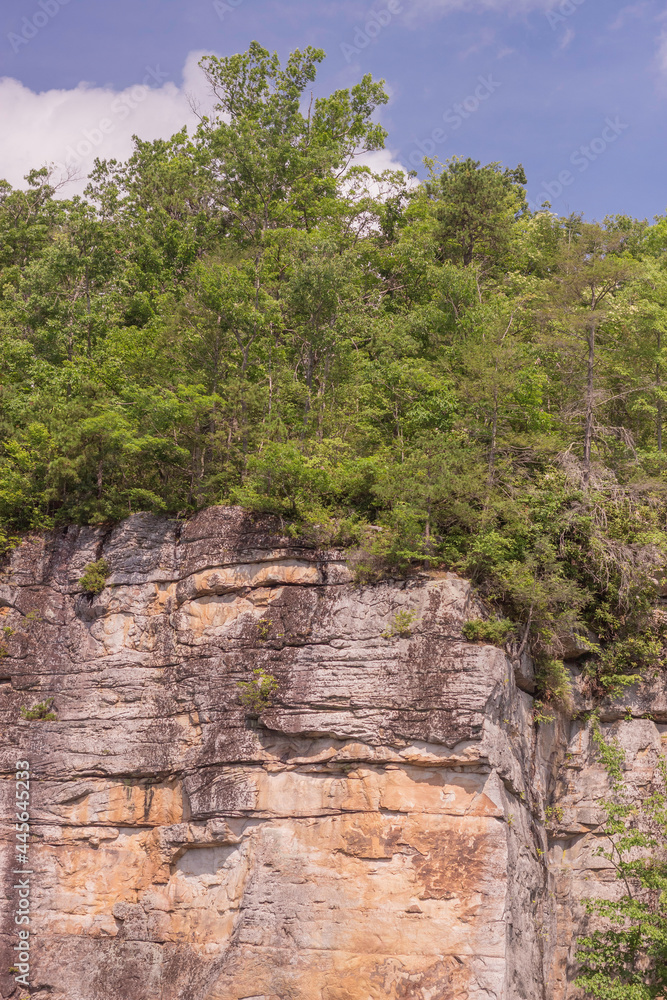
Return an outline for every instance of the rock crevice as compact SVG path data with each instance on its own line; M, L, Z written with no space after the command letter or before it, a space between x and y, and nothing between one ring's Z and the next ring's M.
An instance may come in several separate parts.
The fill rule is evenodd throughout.
M5 998L22 996L9 972L13 945L13 780L16 759L30 759L32 773L32 996L60 1000L517 1000L572 997L572 939L582 919L581 902L600 873L592 857L604 780L583 723L560 720L535 730L530 662L513 665L501 649L464 641L461 626L481 611L467 582L449 573L355 588L340 552L318 552L234 508L211 508L184 524L138 514L112 530L76 528L28 540L11 554L0 580L0 621L8 637L0 667L2 866L0 991ZM637 782L649 781L665 726L645 719L618 722ZM277 678L276 699L255 719L239 702L239 686L259 667ZM106 588L91 600L78 583L87 564L102 557L110 564ZM56 721L22 721L19 710L54 697ZM391 626L400 612L410 612L411 627L396 635ZM634 710L642 715L648 694L640 693Z

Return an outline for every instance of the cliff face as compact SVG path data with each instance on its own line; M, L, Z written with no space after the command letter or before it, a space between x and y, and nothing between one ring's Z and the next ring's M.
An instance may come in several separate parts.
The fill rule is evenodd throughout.
M505 1000L573 996L569 962L581 916L580 899L609 878L595 854L596 800L606 787L582 722L533 727L530 664L516 671L500 649L462 641L462 622L479 614L468 584L450 573L356 589L340 554L317 552L271 533L271 527L231 509L215 508L183 525L139 514L112 531L75 529L27 542L13 553L0 584L0 621L7 655L0 659L2 868L0 990L3 997L24 997L8 970L15 962L14 772L16 760L29 760L33 772L31 996L61 1000ZM665 725L648 720L616 721L612 710L605 717L626 746L636 786L649 783ZM256 720L239 703L238 681L248 681L258 666L278 678L275 703ZM104 591L91 600L77 583L86 564L104 555L112 571ZM57 721L22 721L19 710L54 696ZM392 635L402 610L414 616L410 635ZM667 718L664 695L650 694L653 718Z

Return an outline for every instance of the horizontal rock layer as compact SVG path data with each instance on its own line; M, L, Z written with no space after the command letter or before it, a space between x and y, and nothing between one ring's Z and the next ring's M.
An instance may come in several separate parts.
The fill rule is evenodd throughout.
M356 588L341 553L318 551L280 535L275 525L229 508L211 508L185 524L138 514L112 531L76 528L27 541L12 553L0 579L0 623L6 637L0 662L2 869L0 990L4 998L24 996L8 970L15 963L14 778L16 760L30 760L32 772L32 996L54 1000L492 1000L571 996L573 938L582 920L580 899L610 879L593 853L604 781L583 723L542 725L535 736L530 663L515 669L499 648L463 642L461 625L481 613L467 582L449 573ZM650 781L664 726L645 719L614 721L607 724L623 735L638 787ZM248 683L257 667L277 678L275 702L256 719L239 701L239 683ZM78 583L87 564L104 556L111 570L104 592L92 599ZM19 710L53 697L56 721L24 721Z

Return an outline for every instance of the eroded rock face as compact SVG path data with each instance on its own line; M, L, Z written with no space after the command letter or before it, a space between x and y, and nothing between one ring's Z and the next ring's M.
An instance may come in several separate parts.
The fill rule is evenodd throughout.
M14 964L14 762L29 758L33 771L32 996L57 1000L508 1000L566 996L574 935L597 869L591 845L600 818L594 801L605 785L581 723L556 722L535 734L529 663L515 669L500 649L463 642L460 626L479 613L468 583L448 573L365 588L354 587L341 554L313 551L235 509L215 507L183 525L140 514L113 530L75 529L27 542L14 552L0 584L0 625L8 630L0 671L2 806L2 872L0 986L3 998L24 996L7 970ZM663 726L637 720L607 724L623 728L641 780L648 780ZM258 666L278 678L275 704L255 719L240 705L238 682L247 682ZM104 556L112 570L104 592L91 600L77 583L86 564ZM19 711L54 696L57 721L23 721ZM410 635L394 634L402 610L414 616Z

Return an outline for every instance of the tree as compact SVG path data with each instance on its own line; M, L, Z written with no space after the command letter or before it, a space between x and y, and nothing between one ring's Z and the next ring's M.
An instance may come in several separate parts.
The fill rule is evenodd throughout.
M663 264L647 256L643 261L636 281L630 291L631 301L636 313L635 322L626 343L635 363L640 359L646 388L636 400L634 410L653 418L650 437L655 441L658 453L663 454L664 407L667 400L665 383L667 338L667 271Z
M624 753L616 741L606 743L595 716L592 723L593 740L610 779L610 795L600 803L606 817L603 832L609 848L600 847L596 853L605 858L619 884L620 894L615 898L585 900L586 912L607 926L579 938L577 956L581 969L575 984L585 991L586 996L602 1000L654 1000L663 996L667 988L667 763L663 757L658 758L656 781L653 791L639 802L633 799L623 777Z
M274 511L313 541L351 546L361 576L413 572L425 563L465 573L512 623L511 634L552 665L573 625L595 628L602 641L583 668L591 693L616 690L659 658L662 638L651 624L658 570L667 563L663 439L665 226L614 216L598 227L576 215L526 212L523 169L460 159L435 167L425 185L397 170L377 176L354 160L357 154L382 148L386 134L375 116L387 99L383 86L369 77L329 95L314 93L323 52L310 47L282 61L255 42L244 53L201 61L217 105L196 130L149 142L139 137L127 162L97 162L84 198L63 199L45 170L31 172L22 192L0 183L0 544L21 530L113 520L140 508L183 516L209 504L238 502L250 509ZM542 666L543 686L557 696L558 668Z
M555 330L555 342L572 361L571 373L577 381L574 416L583 416L583 486L587 489L590 481L592 448L596 435L595 412L608 398L599 385L601 368L599 334L610 314L610 306L614 296L636 272L636 263L623 254L625 233L609 232L597 224L585 224L574 238L563 242L554 278L549 287L548 300ZM585 372L584 385L580 388L578 381Z
M203 118L197 140L208 152L210 170L216 184L215 200L242 245L255 245L269 229L289 227L309 229L335 204L338 183L356 154L383 148L386 132L370 119L376 108L388 101L382 82L374 83L369 75L351 89L340 89L330 96L311 100L306 115L300 110L307 86L315 80L317 65L324 59L324 51L310 47L291 54L284 69L277 58L254 41L246 53L223 58L205 56L201 63L217 101L215 119Z
M480 162L469 158L465 160L453 159L437 174L432 163L430 177L425 186L425 194L433 203L433 210L438 223L438 239L442 259L457 261L467 268L476 262L483 274L493 266L502 266L510 249L513 224L518 215L526 209L525 190L526 177L522 165L514 169L503 169L497 162L481 167Z

